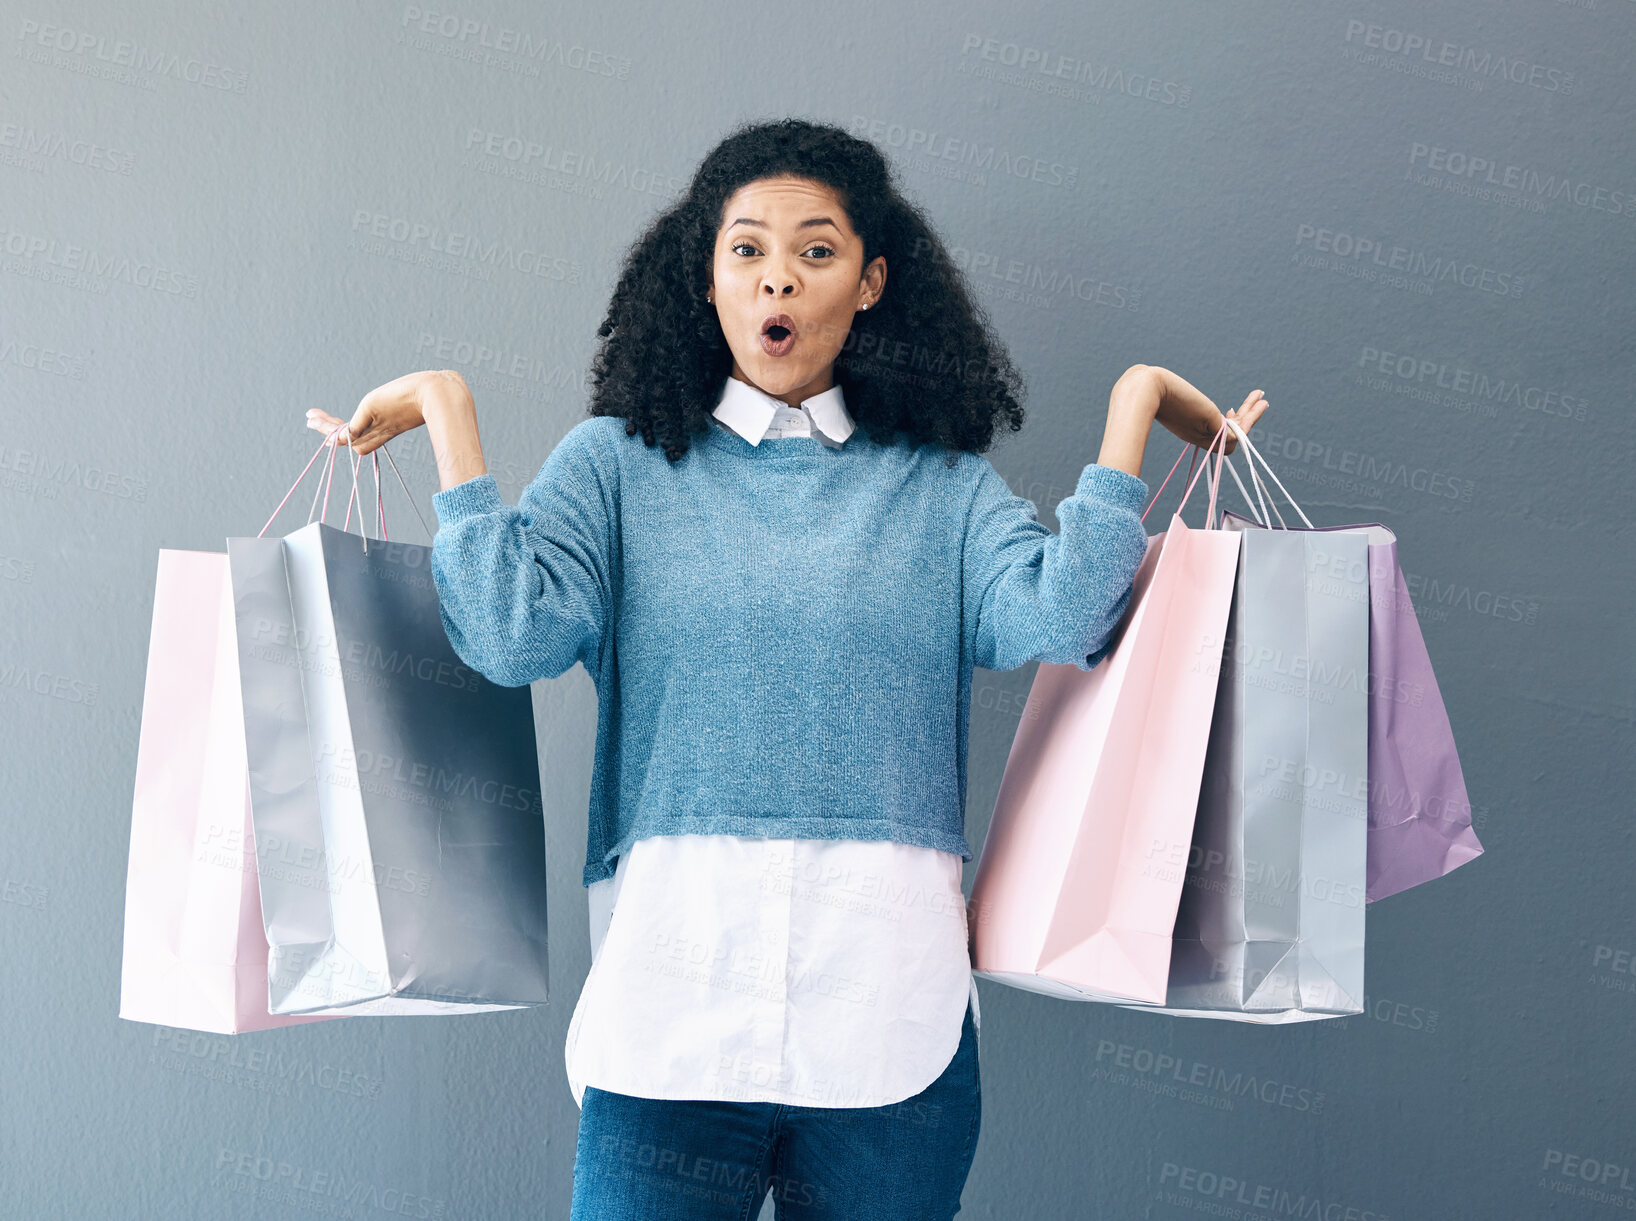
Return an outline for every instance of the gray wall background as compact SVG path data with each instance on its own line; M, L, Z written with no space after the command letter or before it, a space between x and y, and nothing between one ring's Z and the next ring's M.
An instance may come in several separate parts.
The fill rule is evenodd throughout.
M1609 1218L1636 1210L1636 906L1632 897L1632 355L1636 185L1636 2L1153 4L737 7L462 3L446 12L411 5L0 3L0 802L0 1207L8 1216L101 1218L387 1216L380 1192L407 1192L411 1217L567 1217L577 1114L561 1064L565 1028L589 963L581 869L596 703L583 668L534 688L547 813L554 1004L537 1010L445 1020L357 1019L241 1037L188 1036L116 1018L130 805L158 548L223 549L226 535L255 533L316 446L304 408L348 414L368 388L414 368L457 367L475 387L488 463L511 501L585 409L585 373L621 251L733 122L795 113L843 124L885 146L960 258L1030 380L1030 424L989 456L1046 522L1098 449L1109 386L1134 361L1167 365L1229 407L1260 386L1272 405L1252 436L1319 524L1379 520L1393 527L1459 743L1485 857L1369 911L1368 1012L1342 1021L1266 1029L1129 1012L982 985L984 1118L963 1217ZM967 834L980 844L1034 668L976 676ZM435 476L423 433L393 444L429 521ZM1239 1084L1170 1097L1159 1056ZM347 1202L262 1181L265 1164L306 1185L326 1174L363 1193ZM1155 489L1181 443L1156 429L1143 473ZM394 537L423 541L393 481Z

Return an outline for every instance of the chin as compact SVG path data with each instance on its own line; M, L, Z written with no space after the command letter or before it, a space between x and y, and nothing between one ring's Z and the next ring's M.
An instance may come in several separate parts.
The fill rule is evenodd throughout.
M782 394L804 384L811 379L811 374L804 370L791 370L786 366L778 364L775 358L764 357L755 371L755 382L765 392L773 394Z

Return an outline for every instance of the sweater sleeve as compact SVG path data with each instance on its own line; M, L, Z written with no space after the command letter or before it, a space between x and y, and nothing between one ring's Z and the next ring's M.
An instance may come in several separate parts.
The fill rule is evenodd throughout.
M1091 670L1112 650L1109 637L1128 606L1135 576L1147 551L1147 536L1140 516L1149 492L1145 481L1125 471L1093 463L1083 469L1074 492L1056 505L1061 534L1054 534L1038 520L1033 502L1015 495L991 464L982 457L978 488L969 512L962 556L963 620L972 632L974 665L997 671L1014 669L1034 660Z
M439 596L442 621L453 649L462 660L499 685L514 687L563 674L578 659L595 675L613 597L613 525L617 520L617 487L612 460L600 454L587 419L564 435L514 507L503 502L492 474L485 473L433 495L439 526L432 546L431 569Z

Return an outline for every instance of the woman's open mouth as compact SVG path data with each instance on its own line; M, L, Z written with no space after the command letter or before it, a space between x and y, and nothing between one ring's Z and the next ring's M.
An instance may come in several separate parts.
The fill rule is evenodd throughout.
M796 339L796 333L793 320L788 314L774 314L763 320L760 336L763 351L770 356L779 357L786 355L791 351Z

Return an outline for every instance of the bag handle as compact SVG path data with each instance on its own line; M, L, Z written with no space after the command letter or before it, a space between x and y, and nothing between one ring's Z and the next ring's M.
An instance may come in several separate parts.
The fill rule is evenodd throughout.
M326 520L330 485L332 481L335 455L340 447L331 443L340 432L349 432L349 425L343 423L328 433L256 537L263 537L321 452L328 446L331 452L319 481L324 493L324 506L319 518L321 523ZM362 503L357 500L361 455L354 454L352 464L353 483L342 530L349 528L353 502L359 503L360 533L367 554L369 539L364 531ZM375 486L378 536L383 541L389 541L386 531L384 507L380 484L378 454L370 454ZM429 539L433 537L391 454L383 443L378 452L384 453L407 498ZM318 502L319 487L315 486L313 503L306 524L311 524Z
M1260 514L1257 513L1255 505L1250 503L1250 498L1239 481L1239 487L1253 520L1262 525L1267 525L1269 520L1268 505L1265 488L1261 481L1254 462L1248 462L1252 485L1256 489L1257 499L1260 504ZM1288 528L1274 500L1271 507L1271 514L1277 516L1281 528Z
M1259 462L1267 474L1300 516L1308 529L1317 529L1249 439L1247 433L1234 420L1224 419L1225 424L1231 428L1238 441L1245 447L1251 477L1259 495L1264 490L1255 468L1255 463ZM1257 524L1271 529L1266 510L1268 506L1263 498L1261 514L1257 517ZM1278 515L1279 528L1288 529L1274 501L1273 512ZM1235 481L1243 493L1243 485L1233 471ZM1249 504L1249 497L1245 492L1245 501ZM1250 512L1256 514L1253 504Z
M1245 501L1249 505L1252 518L1262 525L1265 521L1267 507L1264 494L1264 486L1260 481L1253 463L1249 466L1253 486L1256 488L1257 497L1261 502L1261 514L1257 514L1254 505L1250 503L1250 497L1231 462L1230 457L1223 457L1229 474L1231 474ZM1277 507L1274 503L1273 513L1277 514ZM1282 525L1282 517L1280 513L1279 520Z
M1181 502L1174 511L1179 516L1190 496L1194 484L1208 465L1208 459L1211 454L1215 454L1216 464L1209 480L1210 491L1205 529L1214 529L1215 504L1218 493L1221 467L1226 458L1224 446L1227 426L1231 422L1225 418L1206 450L1206 466L1200 466L1196 473L1194 468L1200 449L1196 444L1188 447L1194 455L1189 467L1189 478ZM1140 517L1143 522L1179 464L1182 454L1180 451L1170 470L1153 495ZM1229 463L1228 468L1237 483L1238 476ZM1220 453L1216 452L1217 443L1224 445Z
M257 537L262 537L317 458L338 434L346 430L347 425L342 424L328 433L314 454L273 512ZM338 446L331 446L331 452L315 489L313 504L310 508L307 524L311 524L313 511L317 508L318 493L321 488L324 494L323 511L319 519L321 523L326 521L330 486L333 479L334 456ZM357 492L357 466L355 461L353 465L353 489L349 498L347 518L343 525L344 530L350 525L351 507ZM377 500L380 513L379 527L384 538L384 512L379 503L378 472L377 466ZM364 540L367 553L367 535L363 534L363 513L360 505L360 532Z

